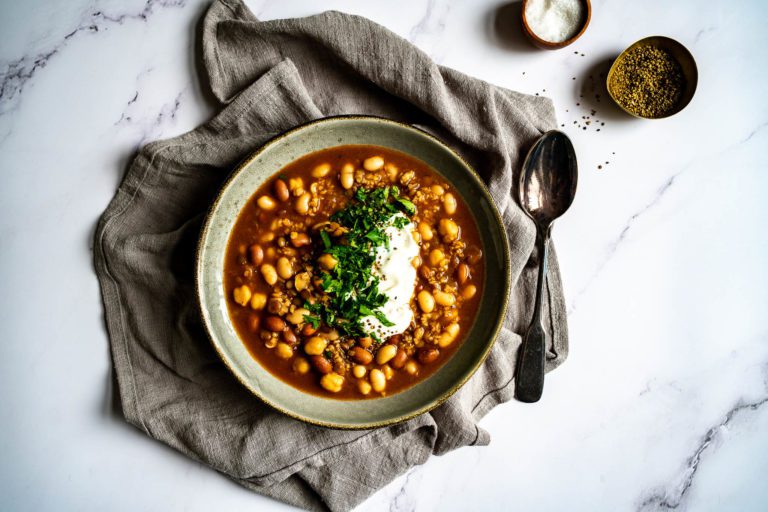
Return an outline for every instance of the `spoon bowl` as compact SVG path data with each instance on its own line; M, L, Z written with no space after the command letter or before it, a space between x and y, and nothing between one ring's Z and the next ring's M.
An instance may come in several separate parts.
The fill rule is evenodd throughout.
M544 282L547 274L548 242L553 222L568 210L575 197L577 182L577 163L574 148L569 138L561 131L553 130L542 135L531 148L523 164L519 187L519 200L522 208L535 223L537 230L537 239L536 244L539 263L536 297L532 319L521 346L517 364L515 396L519 400L525 402L535 402L540 399L543 391L545 364L546 332L541 323L541 306Z
M575 151L569 138L561 131L553 130L541 136L530 150L524 162L520 179L520 202L523 209L539 226L547 226L568 210L575 196L577 181L577 167Z

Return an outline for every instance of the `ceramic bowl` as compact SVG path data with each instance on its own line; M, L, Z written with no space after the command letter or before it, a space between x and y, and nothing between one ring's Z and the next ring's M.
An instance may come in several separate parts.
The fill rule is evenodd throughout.
M610 97L619 107L633 117L645 119L661 119L669 117L683 110L691 101L697 88L698 78L698 72L695 60L689 50L676 40L663 36L650 36L635 42L620 54L613 63L606 77L606 87ZM685 87L678 102L674 108L662 116L652 117L641 116L631 111L618 100L612 85L612 79L618 63L623 56L637 47L652 46L666 51L679 63L685 83Z
M471 167L456 153L436 138L411 126L381 118L357 116L345 116L317 120L291 130L271 140L249 157L232 173L210 209L199 240L196 269L197 291L203 321L213 345L223 361L239 381L256 396L274 408L292 417L314 424L336 428L372 428L400 422L430 410L444 401L467 381L486 358L501 327L506 308L510 284L508 244L499 213L482 181ZM405 390L385 397L365 400L340 400L306 393L275 377L254 359L238 336L229 318L223 282L224 255L231 230L241 210L260 185L287 164L306 154L334 146L350 144L373 144L398 150L424 161L456 188L473 213L481 234L486 271L478 314L465 340L452 357L428 378Z

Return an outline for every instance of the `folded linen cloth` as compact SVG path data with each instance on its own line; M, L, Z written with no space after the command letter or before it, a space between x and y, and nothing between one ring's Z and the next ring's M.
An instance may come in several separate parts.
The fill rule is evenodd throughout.
M148 434L261 494L312 510L348 510L412 466L461 446L487 444L490 436L476 424L492 407L511 398L517 350L530 317L536 283L535 228L513 200L515 177L526 150L540 134L556 125L551 100L508 91L436 64L410 43L366 19L333 11L302 19L259 22L239 0L219 0L213 3L204 18L202 48L208 84L224 108L211 121L180 137L148 144L139 152L98 225L94 245L96 271L102 290L105 315L122 407L127 420ZM271 137L298 124L327 115L356 113L383 116L414 124L441 137L468 159L483 176L503 216L510 239L513 288L504 327L487 361L464 387L439 408L399 425L368 431L338 431L305 424L274 411L243 389L218 359L207 338L196 307L193 275L196 242L205 212L233 166ZM566 316L555 252L550 252L550 270L544 297L544 322L549 333L547 370L555 368L567 355Z

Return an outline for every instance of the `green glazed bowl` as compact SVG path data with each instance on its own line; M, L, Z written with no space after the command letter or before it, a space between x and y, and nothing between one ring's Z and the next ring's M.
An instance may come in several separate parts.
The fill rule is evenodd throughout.
M510 275L508 243L499 213L481 179L460 156L436 138L411 126L382 118L362 116L343 116L317 120L295 128L271 140L249 157L232 173L210 209L199 240L196 269L197 292L202 318L213 345L223 361L238 380L255 395L274 408L294 418L321 426L349 429L375 428L403 421L428 411L445 401L464 384L485 360L500 330L505 313L510 285ZM224 256L230 233L241 209L260 185L287 164L309 153L335 146L350 144L369 144L392 148L424 161L444 177L461 195L473 213L481 234L486 271L478 314L464 342L447 362L428 378L405 390L386 397L362 400L341 400L308 394L275 377L254 359L238 336L229 318L223 281Z

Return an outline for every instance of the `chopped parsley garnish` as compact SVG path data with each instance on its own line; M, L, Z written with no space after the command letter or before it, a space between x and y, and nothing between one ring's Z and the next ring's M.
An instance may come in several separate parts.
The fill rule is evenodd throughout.
M318 329L321 321L319 317L308 315L304 315L304 321L310 324L311 324L314 329Z
M407 199L399 196L399 188L392 186L367 190L358 188L350 205L332 215L330 220L348 229L342 238L331 238L326 231L319 232L324 246L320 252L330 254L338 261L333 269L320 271L321 286L326 295L314 304L304 304L313 315L306 315L304 319L316 328L321 321L348 336L370 336L379 341L375 333L368 332L362 322L364 317L373 316L385 327L395 325L379 310L389 299L378 290L379 278L372 273L377 249L380 245L389 248L389 239L384 230L391 225L400 230L410 222L409 217L417 211L415 205Z

